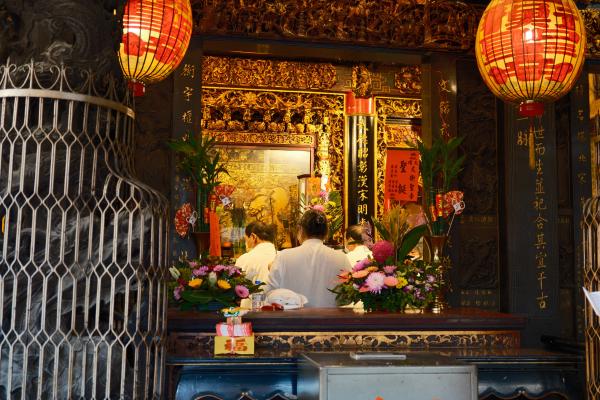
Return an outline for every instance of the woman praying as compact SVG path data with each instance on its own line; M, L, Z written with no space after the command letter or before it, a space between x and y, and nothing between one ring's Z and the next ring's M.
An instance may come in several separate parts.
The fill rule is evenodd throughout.
M266 291L282 288L291 290L306 297L308 301L307 307L336 307L335 294L327 289L334 287L340 270L351 270L351 265L345 254L325 246L322 241L327 237L328 229L326 215L321 210L309 209L303 215L300 221L299 232L299 238L301 245L295 248L283 250L277 254L270 270Z

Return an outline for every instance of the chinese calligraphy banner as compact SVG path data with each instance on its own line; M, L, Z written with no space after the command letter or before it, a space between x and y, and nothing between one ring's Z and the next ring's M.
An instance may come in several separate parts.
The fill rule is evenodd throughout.
M397 201L417 201L418 195L418 184L420 169L419 153L417 150L405 149L387 149L385 183L385 203L389 204L390 200Z

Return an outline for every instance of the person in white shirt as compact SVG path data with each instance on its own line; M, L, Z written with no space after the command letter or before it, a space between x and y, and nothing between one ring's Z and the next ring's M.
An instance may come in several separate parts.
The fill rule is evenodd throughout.
M240 268L246 273L246 277L253 282L257 281L266 282L269 275L269 268L276 255L276 250L273 241L275 236L273 227L259 221L255 221L248 224L245 229L245 244L248 252L240 256L237 260L235 265Z
M365 244L365 234L363 226L359 225L352 225L347 228L345 238L346 236L346 246L345 246L348 251L347 256L353 268L359 261L361 261L371 256L372 256L372 252Z
M273 262L267 283L266 291L282 288L291 290L306 297L308 301L305 307L336 307L335 294L328 290L337 284L337 277L341 270L350 270L351 266L345 254L325 246L322 241L327 237L328 229L326 216L323 212L313 209L308 209L303 215L300 222L299 232L300 246L279 252Z

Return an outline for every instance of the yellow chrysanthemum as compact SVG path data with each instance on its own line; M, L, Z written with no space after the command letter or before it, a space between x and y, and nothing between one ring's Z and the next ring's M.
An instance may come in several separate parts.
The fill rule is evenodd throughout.
M371 266L367 268L367 271L374 272L378 271L379 269L379 267L375 266Z
M203 280L199 278L194 278L196 279L193 279L188 282L188 286L192 288L196 288L200 287L203 281Z
M398 282L396 286L396 288L400 289L407 285L408 283L408 281L403 277L398 277Z
M231 287L230 283L225 280L218 280L217 282L217 286L222 289L227 290L231 288Z

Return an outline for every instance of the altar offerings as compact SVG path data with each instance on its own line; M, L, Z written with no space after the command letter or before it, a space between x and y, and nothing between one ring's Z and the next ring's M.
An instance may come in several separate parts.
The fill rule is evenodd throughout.
M465 364L450 358L428 353L311 353L303 354L299 361L298 392L300 400L398 400L477 400L477 366Z

